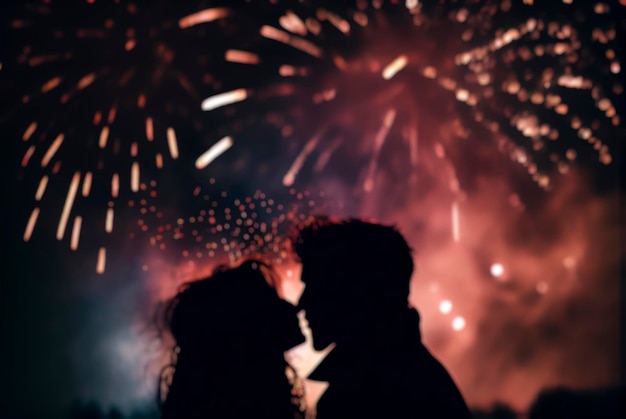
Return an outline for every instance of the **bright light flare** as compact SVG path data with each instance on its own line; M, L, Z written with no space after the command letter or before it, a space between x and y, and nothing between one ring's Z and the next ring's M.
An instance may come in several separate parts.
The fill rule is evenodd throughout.
M177 139L175 131L172 127L171 127L167 129L167 135L168 145L172 159L176 160L179 156L179 153Z
M139 164L138 162L134 162L131 167L131 189L134 193L139 191L140 181L140 169Z
M99 139L99 146L102 150L103 149L105 148L108 140L109 132L109 128L108 126L104 126L101 131Z
M179 21L179 27L184 29L203 23L208 23L220 19L227 17L230 13L229 9L221 7L216 8L211 8L200 11L182 18Z
M111 233L113 229L114 215L114 210L113 208L109 208L107 209L105 225L105 230L107 233Z
M96 272L99 274L103 274L105 272L106 262L106 248L102 247L99 249L96 268Z
M444 300L440 302L439 307L439 311L443 314L448 314L452 311L453 305L451 301L447 300Z
M92 173L88 171L85 175L83 182L82 191L82 196L84 197L88 197L90 193L92 182Z
M38 217L40 213L40 209L36 207L32 211L30 216L23 236L23 241L28 242L32 236Z
M456 331L460 331L464 329L466 325L466 323L465 319L461 316L456 316L452 321L452 329Z
M196 160L195 165L198 170L201 170L205 168L217 158L230 148L233 146L234 142L230 136L226 136L220 140L205 152Z
M299 16L290 11L287 11L286 14L280 17L279 22L280 26L286 30L301 36L306 36L308 31L305 24Z
M35 199L36 201L40 201L42 198L45 192L49 179L48 175L44 175L41 179L38 187L36 192Z
M308 54L319 59L323 54L321 48L306 40L292 35L286 32L271 26L265 25L261 27L260 33L263 37L283 43Z
M209 111L225 106L245 100L248 96L248 92L245 88L241 88L235 90L215 95L204 99L201 105L201 109L204 111Z
M76 172L73 177L70 185L59 222L56 236L58 240L63 240L67 224L72 207L76 196L80 181L81 177L80 172Z
M62 144L64 140L64 134L61 133L56 137L54 141L49 148L42 159L41 164L43 168L47 167L47 166L58 150Z
M237 50L227 50L225 54L225 60L229 62L245 64L260 64L260 59L257 54L245 51Z
M36 130L38 125L36 122L32 122L27 128L24 132L22 137L23 141L28 141L33 134Z
M78 249L81 229L82 223L82 217L80 216L76 216L74 220L72 232L71 237L70 248L74 251Z
M145 129L146 133L146 137L151 143L154 139L154 125L153 120L151 117L147 117L149 118L146 118L146 125Z
M382 75L383 79L388 80L392 79L397 73L407 66L408 62L408 58L404 55L400 55L390 63L383 69Z
M119 193L119 176L116 172L112 177L111 186L111 194L113 198L117 198Z
M495 263L491 265L490 269L491 275L497 278L501 278L503 276L504 272L504 266L499 263Z

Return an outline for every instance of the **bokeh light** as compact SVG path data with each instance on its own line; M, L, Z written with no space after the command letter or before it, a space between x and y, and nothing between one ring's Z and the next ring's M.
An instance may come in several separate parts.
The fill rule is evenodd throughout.
M501 263L496 263L491 265L490 269L491 275L497 278L503 277L504 273L504 267Z
M442 314L448 314L452 311L453 305L451 301L447 300L443 300L439 305L439 309Z
M452 328L456 331L460 331L464 329L466 325L465 319L461 316L456 316L452 321Z

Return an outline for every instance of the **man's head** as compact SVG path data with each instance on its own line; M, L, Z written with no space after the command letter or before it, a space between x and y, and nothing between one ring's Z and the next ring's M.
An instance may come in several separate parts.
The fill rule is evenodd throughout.
M302 280L307 284L299 305L307 312L307 318L313 331L316 347L321 348L334 341L348 339L374 323L384 323L387 318L400 310L406 309L410 281L414 267L411 249L400 233L393 227L352 219L339 221L325 218L316 218L309 221L299 229L293 243L294 249L302 264Z

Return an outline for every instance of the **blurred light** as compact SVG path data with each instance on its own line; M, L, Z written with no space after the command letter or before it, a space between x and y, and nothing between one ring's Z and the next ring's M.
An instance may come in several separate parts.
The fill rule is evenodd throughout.
M388 80L392 79L398 72L405 68L408 63L408 58L404 55L400 55L390 63L383 69L382 75L383 79Z
M497 278L502 277L503 273L504 273L504 269L503 265L499 263L494 263L496 264L492 264L490 269L491 275Z
M229 105L238 102L245 100L248 96L248 90L242 88L234 90L228 92L222 93L208 97L201 102L201 109L205 111L211 111L217 108Z
M175 131L174 128L170 127L167 130L167 136L168 144L170 152L172 159L177 159L179 155L178 144Z
M46 153L42 159L41 164L42 168L45 168L56 153L60 147L64 140L64 136L61 132L61 134L59 134L51 145Z
M201 170L205 168L218 157L226 151L233 145L233 141L231 137L227 136L221 139L200 156L196 161L195 165L198 170Z
M103 126L100 134L99 141L99 147L103 150L106 146L109 134L109 127L107 126Z
M99 249L98 256L96 270L97 274L102 274L105 272L106 262L106 250L103 246Z
M227 8L219 7L217 8L211 8L203 10L187 16L179 20L179 27L183 29L188 28L202 23L206 23L229 16L229 11Z
M451 311L453 306L451 301L447 300L442 300L439 305L439 309L442 314L449 314Z
M37 221L40 211L41 210L37 207L33 209L33 210L27 224L24 235L23 236L23 241L28 242L32 236L33 231Z
M454 318L452 322L452 326L453 330L458 331L459 331L465 328L466 324L466 322L464 318L460 316L458 316Z
M459 211L459 207L458 202L454 201L452 205L452 227L453 239L455 243L459 243L460 241L460 234Z
M44 194L49 180L48 176L44 175L41 179L35 196L36 201L40 201Z
M74 222L71 237L70 248L74 251L78 249L81 228L82 222L82 217L80 216L76 216L74 220Z
M261 61L258 55L250 52L237 50L232 50L227 50L225 56L225 60L231 62L245 64L257 64Z
M37 124L36 122L32 122L27 128L24 133L22 137L23 141L28 141L37 128Z
M59 241L63 239L67 223L76 195L81 178L81 174L78 172L76 172L73 177L68 191L61 216L59 222L56 236Z
M412 9L416 8L419 4L419 0L406 0L406 2L405 4L407 9Z
M548 284L544 281L540 282L536 285L536 291L540 294L546 294L549 288Z
M575 258L571 257L566 257L563 261L563 263L564 267L568 269L572 269L576 266L576 262Z

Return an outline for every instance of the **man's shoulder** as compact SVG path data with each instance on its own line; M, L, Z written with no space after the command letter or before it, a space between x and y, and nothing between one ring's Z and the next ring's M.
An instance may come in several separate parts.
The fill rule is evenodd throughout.
M377 363L372 363L372 367L377 371L371 371L377 374L381 374L384 381L397 383L397 385L407 389L409 393L421 392L425 393L436 392L451 392L456 393L458 390L450 374L440 361L420 342L413 342L404 348L396 350L395 352L379 358Z

